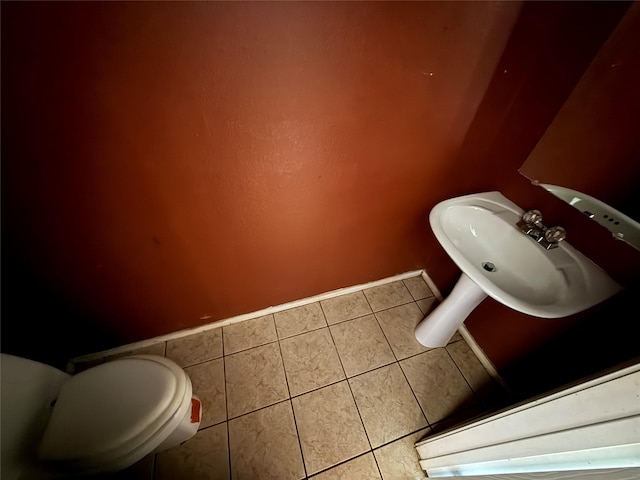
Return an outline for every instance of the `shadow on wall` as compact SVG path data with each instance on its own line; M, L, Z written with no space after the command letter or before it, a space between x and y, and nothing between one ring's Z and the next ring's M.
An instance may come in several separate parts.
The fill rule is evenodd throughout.
M590 63L628 8L629 3L569 2L529 2L524 8L460 152L461 160L471 173L459 186L462 192L498 190L524 209L538 208L556 224L563 225L570 233L570 243L632 291L640 255L615 241L602 229L584 216L538 187L533 186L517 170L544 133ZM523 397L540 393L616 363L623 357L633 356L637 348L631 343L616 350L614 337L604 349L597 328L604 323L615 328L618 335L629 335L629 325L624 320L624 299L614 299L580 315L550 320L544 320L517 313L491 300L484 302L467 321L467 328L517 395ZM489 164L500 174L488 177L482 174ZM627 299L633 297L633 293L626 292ZM545 23L544 33L538 27Z
M512 389L517 399L524 399L574 382L578 379L592 376L630 361L640 361L640 344L636 335L629 330L630 324L636 321L637 299L640 294L640 283L629 287L609 301L597 306L585 320L573 326L535 350L511 363L502 370L501 374Z
M5 346L18 341L23 352L40 351L29 343L34 330L42 347L71 356L159 335L329 291L429 266L430 258L447 256L433 248L425 212L456 187L450 176L441 182L438 173L449 166L481 99L519 11L520 3L460 2L156 2L106 2L44 3L10 2L2 7L2 227L12 244L3 249L4 256L21 255L2 267L6 278L17 278L5 287ZM29 318L22 314L25 295L38 304Z
M56 287L45 279L38 277L28 263L19 258L3 241L2 248L1 323L0 351L49 364L64 371L68 359L75 354L81 354L77 347L85 338L97 345L96 350L105 349L115 344L123 343L124 339L120 338L85 312L80 304L67 300Z

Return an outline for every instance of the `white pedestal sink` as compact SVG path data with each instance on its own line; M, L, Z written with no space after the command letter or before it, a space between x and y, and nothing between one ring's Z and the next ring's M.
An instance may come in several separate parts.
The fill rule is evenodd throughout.
M426 347L444 347L456 330L473 310L488 296L519 312L542 318L564 317L587 309L605 300L621 290L621 286L614 281L599 267L565 241L560 243L557 248L547 250L516 227L524 211L497 191L459 197L444 201L435 206L430 214L430 224L437 239L463 273L449 296L417 326L415 333L417 340Z

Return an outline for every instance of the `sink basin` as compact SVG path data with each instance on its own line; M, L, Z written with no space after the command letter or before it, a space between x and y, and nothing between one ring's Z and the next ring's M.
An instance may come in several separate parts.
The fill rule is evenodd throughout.
M517 311L537 317L546 318L564 317L584 310L605 300L621 290L621 286L613 280L599 267L565 241L550 250L546 250L532 238L522 233L516 226L524 211L497 191L459 197L441 202L431 210L430 221L433 232L443 248L462 271L461 278L449 297L417 327L416 336L421 343L430 346L442 346L461 324L475 307L488 296Z

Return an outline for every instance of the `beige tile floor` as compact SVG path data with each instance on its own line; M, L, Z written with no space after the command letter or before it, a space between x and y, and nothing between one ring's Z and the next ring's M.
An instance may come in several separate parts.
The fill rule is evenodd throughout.
M117 476L121 478L168 479L342 479L374 479L395 480L424 478L417 461L414 443L446 422L471 416L499 401L502 392L458 333L445 348L429 349L418 344L412 334L416 325L438 302L421 277L414 277L158 344L141 351L166 356L185 368L203 404L204 413L199 433L182 445L145 459Z

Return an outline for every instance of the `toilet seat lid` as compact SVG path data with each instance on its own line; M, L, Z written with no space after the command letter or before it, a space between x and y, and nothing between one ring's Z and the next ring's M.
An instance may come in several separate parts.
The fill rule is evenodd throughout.
M183 370L171 360L154 355L140 355L118 359L87 370L70 378L62 387L40 445L39 454L45 460L66 463L91 463L91 458L102 459L136 449L150 438L178 412L186 397L191 398L191 383Z

